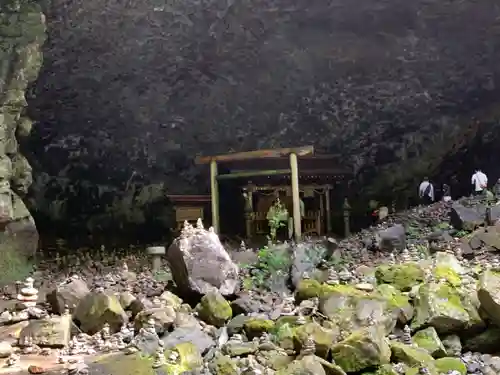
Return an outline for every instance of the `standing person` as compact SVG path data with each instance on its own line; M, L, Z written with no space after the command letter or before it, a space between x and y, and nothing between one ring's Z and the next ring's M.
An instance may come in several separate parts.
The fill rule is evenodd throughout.
M424 177L424 178L420 185L419 186L419 197L422 203L426 205L434 202L434 188L432 184L429 180L428 177Z
M476 169L475 173L472 176L471 180L471 184L474 185L474 193L475 195L479 195L483 193L487 188L488 179L486 175L480 169Z
M499 200L500 198L500 177L495 184L493 190L495 191L493 191L497 200Z
M447 184L443 184L443 188L442 186L443 192L443 198L442 198L444 202L448 202L452 200L451 194L451 190L449 185Z

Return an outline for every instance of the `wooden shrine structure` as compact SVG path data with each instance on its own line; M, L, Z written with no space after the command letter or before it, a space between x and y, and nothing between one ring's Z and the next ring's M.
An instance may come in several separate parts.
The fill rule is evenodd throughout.
M219 183L224 180L233 179L243 180L242 193L245 200L245 213L246 233L247 237L267 233L267 211L274 201L277 194L281 193L285 205L293 218L293 231L295 240L299 240L303 233L321 235L332 230L330 194L338 181L344 178L349 172L332 167L335 158L330 155L314 155L314 146L261 150L233 153L215 156L203 156L196 158L196 164L210 164L212 224L216 232L220 234L219 207ZM311 209L306 207L304 216L301 215L301 192L306 198L312 198L317 200L316 208ZM219 164L223 164L224 169L230 172L226 174L219 174ZM266 191L268 196L262 196Z
M167 198L172 202L175 213L176 226L175 230L179 232L182 228L184 222L186 221L194 225L198 218L205 219L205 213L210 207L210 195L167 195Z

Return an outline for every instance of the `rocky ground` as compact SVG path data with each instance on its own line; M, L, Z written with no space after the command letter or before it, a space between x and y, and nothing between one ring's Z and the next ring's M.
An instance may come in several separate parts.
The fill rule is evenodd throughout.
M332 239L307 239L298 244L272 244L257 251L244 247L227 251L213 230L187 225L169 249L162 269L152 273L149 260L125 254L105 258L106 249L102 249L101 260L94 256L57 257L49 262L41 262L29 280L4 287L0 323L0 356L5 362L0 373L107 374L133 375L146 374L307 374L332 375L499 374L500 368L500 291L500 262L496 253L500 248L500 206L478 200L465 199L459 202L439 203L390 216L377 226L363 231L339 242Z

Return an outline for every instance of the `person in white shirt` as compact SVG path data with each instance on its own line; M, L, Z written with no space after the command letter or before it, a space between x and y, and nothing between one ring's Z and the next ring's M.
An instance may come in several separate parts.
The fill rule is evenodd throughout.
M482 194L487 188L488 179L486 175L480 169L476 169L475 173L472 176L471 180L471 184L474 185L474 194L477 195Z
M434 188L432 184L429 180L428 177L424 177L424 178L422 182L419 186L419 195L420 199L423 204L430 204L435 201L434 200Z

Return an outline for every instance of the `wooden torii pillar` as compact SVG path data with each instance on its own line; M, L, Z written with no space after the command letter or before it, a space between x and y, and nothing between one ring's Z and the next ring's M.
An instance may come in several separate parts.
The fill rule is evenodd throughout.
M216 233L220 233L219 210L219 201L218 180L257 176L291 174L291 181L293 204L294 236L296 241L301 240L301 222L300 207L299 184L298 156L303 156L314 153L314 146L302 146L304 147L272 149L233 153L222 155L197 157L195 161L198 164L210 164L211 208L212 206L212 225ZM237 161L252 159L269 158L279 158L280 157L289 156L290 162L290 169L274 170L246 171L221 175L218 174L218 163L222 162Z

